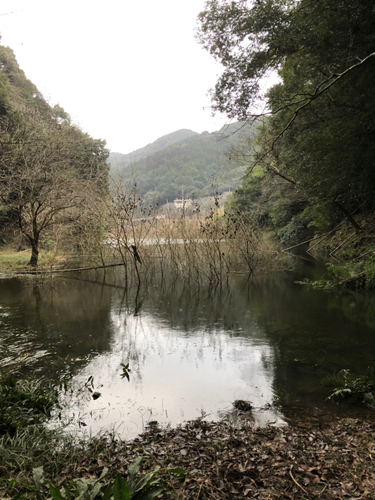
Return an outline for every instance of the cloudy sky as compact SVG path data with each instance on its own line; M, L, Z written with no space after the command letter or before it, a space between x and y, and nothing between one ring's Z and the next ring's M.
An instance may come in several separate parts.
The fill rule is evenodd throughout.
M182 128L188 128L198 132L218 130L225 122L225 117L212 117L207 92L214 84L221 69L194 39L197 14L204 8L204 0L145 0L141 1L125 0L0 0L0 33L3 45L11 46L21 68L52 105L59 103L85 131L94 137L105 139L109 148L113 151L128 153L153 141L163 135Z

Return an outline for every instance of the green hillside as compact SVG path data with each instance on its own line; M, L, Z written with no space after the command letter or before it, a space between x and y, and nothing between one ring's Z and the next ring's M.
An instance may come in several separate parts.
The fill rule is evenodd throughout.
M137 185L140 195L147 200L163 204L174 199L183 196L187 198L195 197L199 198L234 189L239 186L246 166L243 160L236 160L230 159L230 149L242 139L244 132L248 137L251 132L248 128L239 133L234 134L240 127L239 123L224 127L220 131L212 133L205 132L199 134L189 131L192 135L164 148L137 161L127 162L132 155L128 155L122 160L118 153L112 154L109 159L112 163L112 175L121 174L125 181ZM169 135L176 137L182 132L188 131L179 131ZM161 144L162 138L154 143Z
M163 149L175 143L187 138L198 134L188 129L181 129L158 138L156 141L147 145L128 154L124 154L116 152L111 152L108 160L111 165L111 169L112 176L116 177L127 165L134 163Z

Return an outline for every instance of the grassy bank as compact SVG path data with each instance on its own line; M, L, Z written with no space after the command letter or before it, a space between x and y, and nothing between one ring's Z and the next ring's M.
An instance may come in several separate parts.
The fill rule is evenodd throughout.
M10 246L0 249L0 272L8 272L6 271L14 272L18 270L23 270L28 267L31 255L31 250L26 250L18 251L15 247ZM57 255L51 251L41 250L40 254L39 265L41 267L46 267L56 265L64 259L61 255Z

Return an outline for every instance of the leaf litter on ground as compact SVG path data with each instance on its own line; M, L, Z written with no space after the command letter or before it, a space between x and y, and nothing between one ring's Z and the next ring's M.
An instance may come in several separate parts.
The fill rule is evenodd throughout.
M313 419L303 421L291 426L257 428L247 419L235 426L229 422L209 422L199 419L176 428L162 429L154 425L133 441L109 440L102 438L93 439L71 463L66 463L63 469L49 479L59 486L67 479L80 477L99 478L104 467L108 467L108 478L114 479L118 473L125 477L129 468L137 457L143 457L142 469L145 481L150 470L160 466L158 474L163 485L163 491L155 498L164 499L193 499L200 500L217 499L301 499L318 498L323 500L346 499L375 499L375 420L339 419L326 423ZM136 481L143 481L141 476Z

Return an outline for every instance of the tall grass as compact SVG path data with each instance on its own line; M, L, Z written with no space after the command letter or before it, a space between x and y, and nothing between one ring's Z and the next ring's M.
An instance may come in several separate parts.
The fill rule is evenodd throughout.
M16 486L30 484L32 470L36 467L43 467L48 477L52 479L65 469L74 470L76 462L86 459L95 460L98 455L104 456L104 453L112 453L116 445L114 435L108 432L100 437L87 440L80 439L64 431L64 424L51 426L47 424L52 414L59 413L59 387L42 378L31 377L27 379L20 377L17 373L7 374L3 372L0 376L0 477L16 479ZM0 499L2 496L2 489L6 488L6 483L0 483Z
M261 230L255 223L238 213L220 215L218 203L216 199L212 207L205 216L201 216L198 209L189 219L184 211L173 218L160 218L156 209L152 207L144 208L134 189L127 195L120 192L112 199L110 215L112 221L110 237L108 240L107 259L118 260L124 264L125 280L147 281L156 274L163 275L167 272L178 278L199 284L206 281L215 286L226 283L231 273L242 273L250 275L259 270L279 269L285 265L285 259L281 258L277 251L275 242L270 235Z
M44 456L47 463L51 458L51 453L59 437L58 432L53 432L44 427L44 423L47 421L58 401L58 392L51 384L42 379L22 379L13 374L1 374L0 380L0 464L10 474L14 471L27 474L39 459Z

